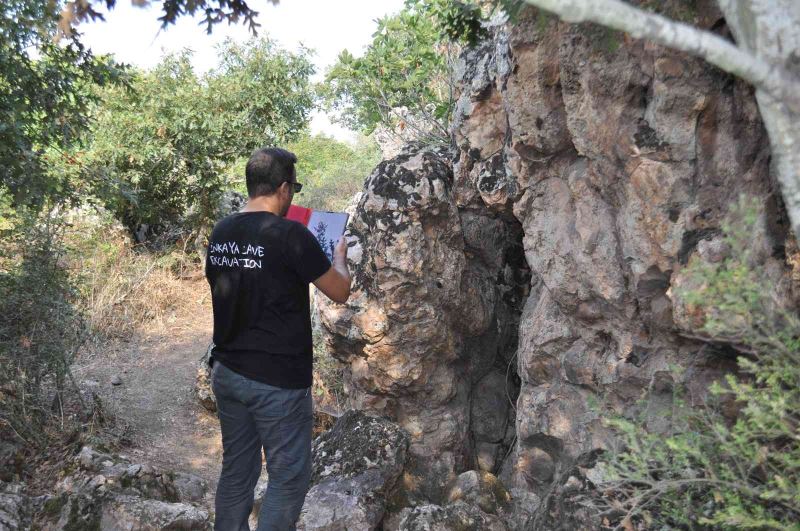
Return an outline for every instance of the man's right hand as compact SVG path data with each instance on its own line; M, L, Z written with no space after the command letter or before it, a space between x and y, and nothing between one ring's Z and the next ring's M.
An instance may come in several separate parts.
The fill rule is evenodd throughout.
M314 285L327 296L332 300L340 304L346 302L350 294L350 277L347 262L347 244L343 235L339 241L334 251L334 257L332 267L324 274L314 281Z

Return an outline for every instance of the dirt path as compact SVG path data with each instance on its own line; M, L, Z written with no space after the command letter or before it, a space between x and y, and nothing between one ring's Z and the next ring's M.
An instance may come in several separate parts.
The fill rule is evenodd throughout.
M173 312L138 334L129 342L112 345L102 351L89 352L80 357L73 368L76 379L96 386L105 406L123 423L129 425L129 437L134 444L126 451L133 459L195 474L207 480L209 485L208 502L212 501L221 462L221 446L217 418L201 407L194 394L194 383L199 360L204 353L211 339L212 317L207 285L204 279L186 281L185 295ZM111 384L115 377L122 381L118 385Z

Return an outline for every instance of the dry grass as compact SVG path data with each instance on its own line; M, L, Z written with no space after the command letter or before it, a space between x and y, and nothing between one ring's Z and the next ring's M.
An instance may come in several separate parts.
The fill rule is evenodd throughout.
M186 296L185 291L192 288L184 279L203 275L198 262L181 249L175 249L167 253L154 253L140 247L134 247L125 233L120 229L106 224L78 225L70 236L69 268L77 278L81 291L82 308L94 341L101 342L117 339L128 339L145 324L150 328L165 326L181 304L192 298Z

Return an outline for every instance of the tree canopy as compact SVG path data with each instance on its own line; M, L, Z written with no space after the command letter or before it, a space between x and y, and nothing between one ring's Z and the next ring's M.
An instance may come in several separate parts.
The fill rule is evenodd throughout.
M0 194L9 194L16 205L34 205L56 195L64 199L71 195L63 176L50 173L42 158L47 148L60 152L77 142L88 124L87 111L96 96L89 86L105 86L123 79L124 71L109 58L93 56L74 35L56 44L52 38L58 19L57 7L49 0L10 0L0 3Z
M362 56L356 57L346 50L341 52L336 63L327 73L321 90L328 109L338 114L338 120L348 127L370 133L380 124L397 126L390 114L393 109L404 107L425 118L433 125L440 136L446 136L453 99L449 63L455 56L455 51L443 37L429 3L416 0L409 0L401 12L378 20L378 26L371 42Z
M191 52L168 56L152 71L138 73L129 88L111 87L102 91L103 104L97 107L87 150L79 154L78 163L107 205L132 232L143 223L156 232L166 224L188 221L200 224L215 217L218 198L222 192L227 168L240 158L248 156L255 148L269 144L284 144L297 138L307 125L313 102L313 94L309 79L313 72L308 51L287 52L268 39L262 38L243 45L227 41L219 51L220 65L206 75L198 76L191 67Z
M253 35L260 25L256 22L255 18L259 13L251 8L245 0L160 0L162 7L162 15L159 19L164 27L175 23L178 18L186 15L193 16L199 13L203 14L202 24L206 24L207 32L211 33L214 26L222 22L233 23L241 21L248 25ZM59 28L62 34L71 35L75 24L87 19L95 20L104 18L102 14L94 8L98 6L104 6L108 9L112 9L117 5L117 0L71 0L66 3L61 13ZM132 5L145 6L152 4L152 0L131 0ZM278 4L278 0L264 0L274 5Z

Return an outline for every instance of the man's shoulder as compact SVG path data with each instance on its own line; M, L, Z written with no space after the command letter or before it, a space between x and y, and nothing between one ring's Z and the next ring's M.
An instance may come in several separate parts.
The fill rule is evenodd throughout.
M282 217L263 212L234 212L217 221L214 226L212 233L222 231L230 231L239 228L250 231L254 230L275 228L284 229L289 221Z

